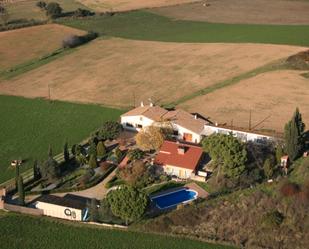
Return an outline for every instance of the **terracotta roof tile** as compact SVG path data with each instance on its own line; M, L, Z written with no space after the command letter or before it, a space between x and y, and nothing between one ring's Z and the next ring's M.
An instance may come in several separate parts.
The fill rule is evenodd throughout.
M154 162L159 165L169 165L187 169L195 170L201 158L203 153L202 148L198 146L179 143L168 141L164 141L163 145L161 146L160 151L157 155ZM185 153L183 154L178 153L178 149L180 146L185 148Z

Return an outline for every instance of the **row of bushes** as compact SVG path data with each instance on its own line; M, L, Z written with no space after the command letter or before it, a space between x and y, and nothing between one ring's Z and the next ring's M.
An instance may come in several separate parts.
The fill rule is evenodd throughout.
M97 38L98 36L98 34L94 32L88 32L87 34L82 36L72 35L63 40L63 48L72 48L77 47Z
M81 191L92 187L96 185L105 179L115 168L115 166L112 166L105 172L94 180L82 186L76 187L56 189L52 190L44 191L36 191L26 192L26 194L33 195L50 194L55 193L59 193L72 192Z
M34 26L42 25L47 23L47 21L42 21L31 19L32 20L21 19L19 20L17 20L9 22L7 25L0 25L0 32L2 31L6 31L11 30L23 28L27 27Z

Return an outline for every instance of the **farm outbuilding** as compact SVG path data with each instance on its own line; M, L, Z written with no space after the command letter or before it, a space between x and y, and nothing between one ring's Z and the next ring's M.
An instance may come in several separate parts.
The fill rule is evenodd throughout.
M86 221L88 217L88 210L85 203L81 202L82 201L51 195L43 195L37 199L34 204L35 208L43 210L43 215L64 219L78 221Z

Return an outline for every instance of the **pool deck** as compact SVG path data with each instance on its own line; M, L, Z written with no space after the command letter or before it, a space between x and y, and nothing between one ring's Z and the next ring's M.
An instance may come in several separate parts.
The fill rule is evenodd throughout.
M189 183L184 186L186 188L192 189L193 190L197 192L198 194L198 198L206 199L209 195L209 193L195 183L193 182L191 183Z

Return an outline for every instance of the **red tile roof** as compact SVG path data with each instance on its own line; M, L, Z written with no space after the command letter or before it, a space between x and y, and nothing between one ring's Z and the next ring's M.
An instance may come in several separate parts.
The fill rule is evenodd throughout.
M179 143L168 141L164 141L163 145L161 146L160 151L156 157L155 159L155 163L159 165L169 165L187 169L195 170L201 158L203 153L202 148L198 146ZM178 148L181 147L185 147L185 153L183 154L179 154L178 152Z

